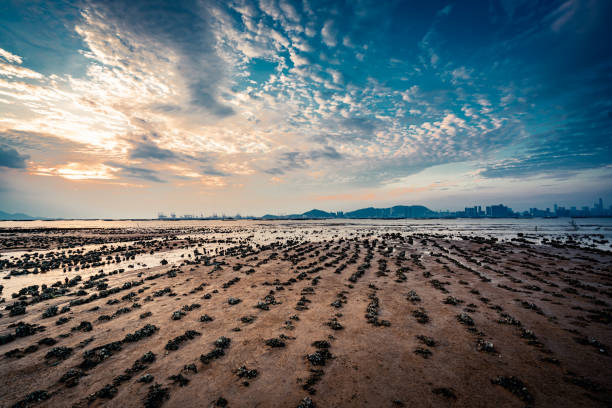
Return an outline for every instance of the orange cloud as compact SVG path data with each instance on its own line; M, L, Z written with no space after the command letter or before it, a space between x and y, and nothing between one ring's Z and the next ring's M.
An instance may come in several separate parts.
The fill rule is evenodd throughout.
M115 168L103 164L89 165L74 162L58 167L49 167L51 168L38 167L34 169L31 174L45 176L59 176L71 180L75 180L98 179L107 180L116 178L114 174Z

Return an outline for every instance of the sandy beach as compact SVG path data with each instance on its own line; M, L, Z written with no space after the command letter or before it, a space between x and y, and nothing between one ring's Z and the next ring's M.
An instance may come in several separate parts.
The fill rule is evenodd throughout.
M266 226L268 240L257 240L256 226L232 231L214 225L196 235L170 227L162 229L129 229L2 230L0 329L0 405L4 407L159 407L225 406L232 407L489 407L561 407L580 406L603 407L612 405L611 320L612 253L555 239L542 243L523 237L503 241L486 236L394 232L389 228L357 226L343 235L325 225L307 229Z

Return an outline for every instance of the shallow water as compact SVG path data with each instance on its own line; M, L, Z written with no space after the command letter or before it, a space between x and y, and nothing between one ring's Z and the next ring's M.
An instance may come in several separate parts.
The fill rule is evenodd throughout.
M477 232L482 234L495 233L527 233L535 232L549 234L564 234L568 233L585 234L599 233L608 237L612 236L612 218L596 218L574 219L577 229L571 225L571 218L557 218L549 219L535 218L533 219L416 219L382 220L335 219L329 220L280 220L276 221L244 220L227 221L213 220L179 220L173 221L151 220L91 220L25 221L0 221L0 230L7 228L118 228L135 231L165 229L221 228L236 229L245 229L265 227L269 229L314 228L318 226L328 229L353 228L358 227L387 228L406 228L411 231L434 232L444 233L449 232L462 233Z
M531 242L540 243L544 238L565 241L570 238L581 245L610 250L612 237L612 219L580 219L571 224L571 219L559 218L555 219L496 219L372 220L291 220L269 221L251 220L223 221L185 220L178 221L82 220L52 221L0 222L0 234L6 228L97 229L120 229L136 233L170 231L179 238L187 238L215 240L233 238L231 243L205 243L197 249L210 255L216 250L238 245L238 241L253 245L262 245L277 241L293 240L318 242L332 239L382 235L386 233L419 234L438 234L456 238L465 235L494 237L504 241L516 238L521 234ZM68 271L55 269L42 274L22 275L0 280L0 284L4 285L4 296L29 285L51 284L66 277L72 278L78 274L84 279L101 271L108 272L119 269L137 270L160 265L162 259L167 260L169 266L182 263L186 259L192 258L195 247L177 248L151 254L147 251L132 258L85 269ZM63 250L44 250L30 249L0 252L1 259L19 258L32 253L45 254L49 252L62 252ZM85 252L99 249L104 245L130 245L136 241L127 240L118 242L80 246L71 250L81 249ZM4 278L10 273L10 269L0 271L0 276ZM160 238L148 238L147 241Z

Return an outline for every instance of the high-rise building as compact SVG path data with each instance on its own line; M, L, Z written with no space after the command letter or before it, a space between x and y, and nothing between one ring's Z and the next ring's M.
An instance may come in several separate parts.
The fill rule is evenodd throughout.
M494 205L490 207L491 211L491 215L490 216L495 218L508 217L512 217L514 214L511 208L507 207L502 204L498 204L500 205Z

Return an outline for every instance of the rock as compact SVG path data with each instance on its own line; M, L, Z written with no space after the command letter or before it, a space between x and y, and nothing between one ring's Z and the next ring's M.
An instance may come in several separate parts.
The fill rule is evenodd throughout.
M86 375L83 371L76 369L69 369L60 379L59 381L63 383L68 387L73 387L77 385L78 385L80 378Z
M316 406L315 404L310 397L305 397L300 403L297 407L298 408L316 408Z
M158 384L157 383L149 387L149 390L143 402L145 408L157 408L161 407L164 402L169 398L169 393L168 388L165 388Z
M495 379L490 380L492 384L500 385L512 393L525 403L531 403L535 400L526 387L526 386L519 378L512 376L508 377L504 376L500 376Z
M224 349L228 348L232 340L226 337L222 336L215 340L214 345L218 348Z
M492 342L485 341L484 339L478 337L476 347L478 351L491 353L495 353L496 351Z
M422 335L417 335L416 338L422 342L424 344L430 347L434 347L436 346L436 342L435 341L433 338Z
M438 388L434 388L431 392L437 395L440 395L448 399L453 399L453 400L457 398L452 389L442 387Z
M171 316L171 319L174 320L180 320L184 315L185 317L186 313L182 311L174 311Z
M421 308L413 311L412 314L416 319L418 323L424 324L428 323L430 319L425 310L426 309Z
M457 319L460 323L465 325L468 326L474 326L474 322L472 318L467 314L466 313L462 313L458 315L457 314Z
M238 377L252 379L257 377L258 373L259 372L255 369L249 369L245 366L244 365L240 367L239 367L237 371L237 373Z
M189 379L185 377L182 374L178 373L180 374L173 375L168 378L173 381L174 384L178 384L180 387L184 387L185 386L189 383Z
M279 348L284 347L286 346L285 342L277 338L273 338L266 340L265 343L268 346L275 348Z
M58 307L56 306L51 306L46 309L44 313L43 311L42 317L43 319L46 318L52 317L58 314Z
M125 342L135 342L140 340L144 338L152 336L155 332L159 330L157 326L149 324L145 325L145 326L131 334L127 334L123 340Z
M307 355L307 358L309 362L313 365L319 366L323 366L325 365L327 360L333 358L332 354L325 348L320 350L319 350L314 353Z
M72 353L73 349L68 347L60 346L59 347L55 347L48 351L44 358L49 359L64 360L67 359Z
M420 355L424 358L429 358L432 354L430 350L425 348L419 347L414 350L414 352L415 354Z
M138 379L138 382L145 383L150 383L154 380L154 376L153 376L150 374L146 374L142 376Z

